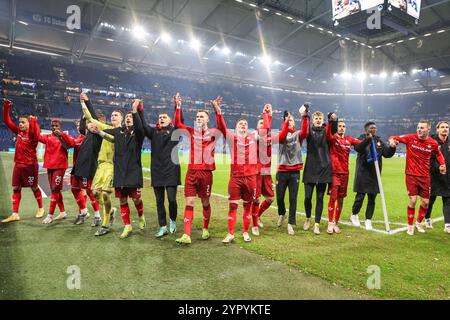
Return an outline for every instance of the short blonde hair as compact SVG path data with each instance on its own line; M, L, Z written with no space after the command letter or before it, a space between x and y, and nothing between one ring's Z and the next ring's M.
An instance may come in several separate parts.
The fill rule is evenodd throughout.
M323 117L324 116L323 112L317 111L313 113L313 118L316 117Z
M431 121L425 119L421 119L419 122L419 123L423 123L427 125L428 128L431 128Z

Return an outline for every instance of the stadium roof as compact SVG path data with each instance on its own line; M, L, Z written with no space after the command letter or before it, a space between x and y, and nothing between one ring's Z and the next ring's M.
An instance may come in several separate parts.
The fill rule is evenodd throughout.
M381 30L367 32L359 21L334 26L331 11L331 1L315 0L294 1L230 0L87 0L83 1L65 0L0 0L0 48L14 50L32 49L60 55L75 63L92 60L137 70L158 70L174 73L207 75L235 80L321 92L336 92L349 87L367 91L380 89L380 81L384 90L435 90L450 85L450 0L423 0L419 24L403 19L393 19L389 25L384 24ZM66 27L67 7L75 4L81 8L81 29L70 30Z

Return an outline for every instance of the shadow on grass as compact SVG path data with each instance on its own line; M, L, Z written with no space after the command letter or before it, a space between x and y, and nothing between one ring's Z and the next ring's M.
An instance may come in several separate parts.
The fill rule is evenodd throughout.
M19 278L15 276L17 274L16 269L18 265L15 261L16 257L17 249L15 245L17 240L17 226L15 223L9 224L0 223L0 274L3 274L0 278L0 300L17 299L23 299L23 283ZM0 185L3 186L0 190L0 213L1 220L10 214L11 198L7 186L9 182L6 177L4 164L1 156L0 159Z

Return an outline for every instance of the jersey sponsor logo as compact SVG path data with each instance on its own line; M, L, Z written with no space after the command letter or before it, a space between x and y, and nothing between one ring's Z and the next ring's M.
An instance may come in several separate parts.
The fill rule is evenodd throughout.
M350 145L346 145L338 142L337 140L335 143L335 144L337 147L346 148L346 149L350 149L351 147ZM346 140L345 139L346 143L350 143Z
M422 151L427 152L431 152L431 150L426 148L421 147L414 144L412 144L411 147L412 148ZM430 144L428 147L431 148Z
M24 141L29 141L30 140L29 137L22 134L18 134L18 137L22 139Z

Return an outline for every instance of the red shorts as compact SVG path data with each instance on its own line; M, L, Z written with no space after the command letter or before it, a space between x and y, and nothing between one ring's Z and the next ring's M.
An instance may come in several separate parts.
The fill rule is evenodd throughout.
M129 188L126 187L122 188L115 188L115 197L118 198L127 198L129 197L133 199L139 199L141 196L141 190L137 188Z
M332 196L334 199L341 198L345 198L347 195L347 189L348 185L349 175L345 174L333 174L332 177L332 181L331 188L329 188L328 194Z
M92 181L92 180L87 178L71 175L71 188L74 189L91 189Z
M48 181L49 181L50 189L53 191L57 192L62 190L63 188L63 181L66 170L67 169L47 169Z
M269 197L274 197L273 185L272 176L270 175L264 175L258 174L256 177L256 199L260 198L262 194L265 198Z
M251 175L253 176L231 177L228 186L229 200L239 200L241 199L248 202L256 199L257 180L256 175Z
M206 198L210 197L212 188L213 178L212 171L202 170L188 170L186 175L185 182L185 189L184 191L185 197L196 197L197 195L201 198Z
M32 165L20 164L15 164L14 166L12 178L12 187L22 187L24 188L29 187L36 188L38 185L38 170L39 166L37 163Z
M423 198L428 199L430 198L430 193L431 187L430 178L428 177L414 176L410 175L406 175L406 186L408 194L408 196L416 196L418 195Z

